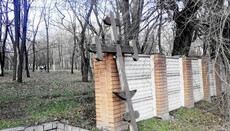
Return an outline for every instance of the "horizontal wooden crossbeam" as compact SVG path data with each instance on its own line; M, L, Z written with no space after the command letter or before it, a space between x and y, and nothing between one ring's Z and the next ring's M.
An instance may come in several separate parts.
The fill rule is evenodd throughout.
M109 45L102 45L101 48L102 48L102 52L105 53L115 53L113 54L117 53L116 46L114 45L115 46L111 45L107 46ZM128 46L121 46L122 53L125 54L133 54L134 53L133 48L134 47ZM97 52L96 47L96 45L94 44L90 44L92 45L88 46L89 51L92 52L96 53ZM140 52L139 53L140 55Z

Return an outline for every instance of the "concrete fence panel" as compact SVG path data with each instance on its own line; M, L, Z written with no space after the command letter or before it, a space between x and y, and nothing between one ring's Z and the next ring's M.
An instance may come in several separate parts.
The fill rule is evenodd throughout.
M181 95L182 91L181 87L180 71L180 67L179 58L177 57L167 57L166 61L167 71L167 81L168 93L169 111L171 111L181 107L182 105L183 107L182 102L183 99Z

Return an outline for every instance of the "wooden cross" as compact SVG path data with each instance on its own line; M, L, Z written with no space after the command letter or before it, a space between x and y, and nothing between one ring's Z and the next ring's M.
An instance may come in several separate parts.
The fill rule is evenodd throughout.
M127 112L123 114L123 120L128 121L130 126L129 126L131 131L138 131L137 125L135 119L139 117L139 115L138 111L134 111L131 99L135 94L137 90L129 91L129 87L125 71L124 63L122 54L124 53L128 54L132 54L133 60L136 61L139 59L138 55L138 51L135 42L131 41L129 46L124 46L122 47L118 37L117 28L116 26L119 26L120 24L119 20L114 18L114 14L110 11L110 16L105 18L104 22L105 24L110 26L111 33L111 37L112 41L115 45L111 46L101 45L101 43L98 37L96 35L93 40L93 45L90 46L89 49L91 52L95 52L96 54L96 60L101 61L103 60L103 54L101 53L112 53L116 54L116 63L119 75L119 78L122 89L122 92L113 92L116 96L123 100L126 100L127 104L126 108Z
M104 21L105 24L110 26L111 34L111 38L114 45L110 46L106 45L101 45L101 43L100 39L96 36L94 38L92 43L93 43L89 48L90 51L96 53L96 60L101 61L103 60L103 53L111 53L116 54L116 63L119 75L119 78L122 89L122 92L113 92L116 96L123 100L126 100L127 104L126 108L128 112L124 113L123 116L123 120L128 121L130 126L129 126L131 131L138 131L137 125L135 119L139 117L139 112L133 110L133 107L131 99L135 94L137 90L129 91L129 88L125 71L123 58L122 53L128 54L132 54L133 60L136 61L139 59L138 55L138 51L136 46L136 42L130 41L130 45L126 46L121 46L121 42L119 40L116 26L120 26L120 22L119 20L114 18L114 15L111 11L110 14Z
M124 92L126 99L125 97L127 104L127 108L130 119L130 130L133 131L138 131L138 130L135 118L135 114L134 112L132 103L131 98L131 94L129 90L129 88L125 71L123 59L122 55L121 44L119 40L117 31L116 22L114 16L115 15L111 12L110 11L110 16L111 28L110 26L111 32L111 36L112 40L116 46L116 52L117 50L116 57L117 57L116 59L117 69L118 67L119 78L122 89Z

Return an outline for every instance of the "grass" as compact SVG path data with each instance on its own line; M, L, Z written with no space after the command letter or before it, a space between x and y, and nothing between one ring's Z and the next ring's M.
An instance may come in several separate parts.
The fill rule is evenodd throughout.
M154 118L138 122L138 126L140 131L169 131L167 130L174 131L184 131L184 130L189 131L193 131L214 130L220 130L220 127L228 120L224 120L224 118L221 112L224 108L221 109L219 104L221 100L220 98L216 98L220 100L213 100L213 102L201 101L197 103L195 103L195 107L190 109L188 108L182 107L178 109L171 112L170 111L171 118L169 121L165 121L160 119Z
M26 126L37 125L46 122L58 120L66 124L71 124L71 125L89 129L95 128L95 121L94 92L93 83L89 82L80 82L81 77L78 73L74 74L71 74L67 72L52 72L48 73L40 72L32 73L30 78L25 78L23 83L12 82L11 78L11 74L9 71L3 79L0 79L0 91L0 129L11 127L20 126Z
M1 77L0 82L0 129L19 126L32 126L47 122L59 120L63 123L96 131L94 97L94 86L92 82L81 82L81 78L78 73L72 74L63 71L61 72L52 72L48 73L40 72L31 73L31 78L24 78L24 82L20 84L11 80L11 73L8 71L5 77ZM201 101L195 104L195 107L191 109L185 108L180 108L174 111L170 112L171 118L168 122L157 118L154 118L138 122L138 127L140 131L166 131L171 130L175 131L211 130L216 130L227 122L224 118L227 110L222 110L226 108L227 103L221 98L214 98L211 102Z

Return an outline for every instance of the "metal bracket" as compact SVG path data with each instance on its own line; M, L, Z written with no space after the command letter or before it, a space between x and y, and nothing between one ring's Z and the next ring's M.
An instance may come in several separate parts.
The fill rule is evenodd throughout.
M113 90L113 94L114 94L118 97L123 100L127 100L127 96L126 96L125 92L114 92ZM136 94L137 90L133 90L131 91L130 92L131 98Z

